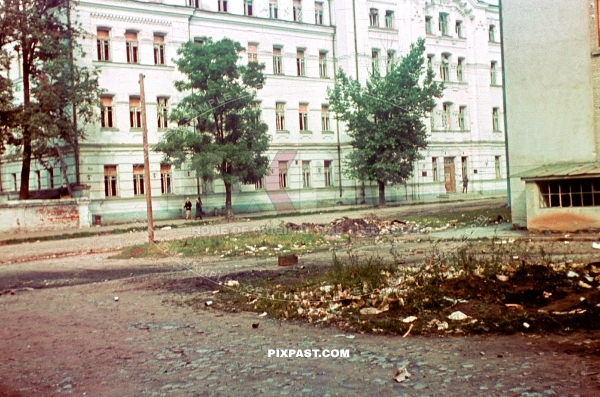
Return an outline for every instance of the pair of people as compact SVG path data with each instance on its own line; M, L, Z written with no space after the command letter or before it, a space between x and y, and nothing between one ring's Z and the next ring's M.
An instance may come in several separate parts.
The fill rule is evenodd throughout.
M198 217L201 221L202 219L202 202L200 196L199 196L196 201L195 205L196 209L195 218L197 221ZM192 204L189 197L188 197L185 202L183 207L186 211L186 215L185 220L191 220L191 216Z

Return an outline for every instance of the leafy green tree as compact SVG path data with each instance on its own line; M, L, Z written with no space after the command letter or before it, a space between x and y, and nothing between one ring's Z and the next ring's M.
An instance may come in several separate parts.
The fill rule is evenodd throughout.
M72 62L73 51L79 56L84 56L76 42L83 33L80 27L67 23L71 5L71 0L5 0L0 6L0 13L3 17L0 23L0 31L4 38L3 47L18 53L21 61L23 86L23 103L3 113L11 118L12 126L4 130L3 141L20 149L22 162L20 192L20 199L27 199L29 195L29 181L32 158L44 163L49 157L59 157L61 149L76 151L77 142L84 137L81 126L92 121L95 117L94 109L98 107L100 90L96 71L85 68ZM79 116L79 123L73 123L73 111Z
M433 81L434 71L425 65L425 39L419 39L416 43L412 44L409 53L398 61L392 64L384 76L374 71L364 85L348 76L340 68L334 87L328 90L329 104L338 119L346 123L346 127L354 150L345 158L346 172L349 177L365 181L377 182L379 190L379 205L385 205L385 187L387 183L397 184L403 183L412 176L414 162L422 158L420 151L427 147L427 131L423 120L435 106L435 98L441 97L444 85Z
M178 123L178 127L168 130L154 149L164 153L166 160L179 167L187 161L198 177L208 181L218 177L224 182L226 192L225 203L228 218L233 217L232 208L232 185L237 182L248 183L258 182L268 171L268 157L264 155L270 140L266 123L260 121L260 110L255 104L256 91L263 87L265 80L263 73L264 65L253 62L243 65L239 65L240 53L244 48L238 43L226 38L216 42L208 38L202 45L192 42L184 43L178 50L179 58L174 61L180 72L186 76L185 80L175 82L175 87L178 91L187 93L171 114L170 119Z

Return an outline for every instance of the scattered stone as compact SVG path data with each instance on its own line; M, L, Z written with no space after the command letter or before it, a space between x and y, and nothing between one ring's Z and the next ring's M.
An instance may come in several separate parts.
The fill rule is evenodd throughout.
M470 317L460 311L454 311L450 316L449 314L448 319L458 321L464 320Z
M397 370L393 377L396 382L401 383L405 381L406 379L411 377L411 375L407 370L405 366Z
M416 316L411 316L404 318L402 321L402 322L407 323L412 323L418 319Z
M114 299L115 301L119 301L119 297L117 296L115 296Z

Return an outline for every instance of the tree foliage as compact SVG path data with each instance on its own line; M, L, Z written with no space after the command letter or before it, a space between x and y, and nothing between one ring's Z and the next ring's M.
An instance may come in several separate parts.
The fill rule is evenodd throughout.
M245 49L238 43L226 38L216 42L208 38L203 45L192 42L184 43L178 50L179 59L174 60L180 72L186 76L185 80L175 82L175 87L178 91L187 93L171 114L170 119L177 122L179 126L168 131L154 149L163 153L168 161L180 167L186 161L196 173L197 177L210 181L217 177L221 178L226 188L225 205L228 217L232 217L231 188L235 182L254 183L268 173L268 159L264 154L268 147L270 138L267 125L260 120L260 110L255 105L256 90L261 89L266 81L263 73L264 65L253 62L246 65L239 65L239 53Z
M25 200L29 194L29 177L32 159L36 159L44 164L47 159L58 156L60 150L76 150L75 146L79 140L85 138L81 126L94 120L100 93L97 72L76 64L71 59L85 56L76 41L84 33L80 27L67 23L67 17L71 4L71 0L5 0L0 6L1 23L0 30L0 44L7 57L19 57L21 66L23 102L15 106L14 101L2 108L2 97L11 93L0 80L0 111L7 123L1 132L1 148L12 145L22 152L22 164L20 198ZM73 120L73 107L79 120L76 126Z
M435 106L435 98L441 97L444 88L442 83L433 82L434 72L424 64L425 39L419 39L416 43L412 44L409 53L398 61L391 64L386 74L382 75L375 71L364 85L348 76L340 68L334 87L328 90L329 104L338 119L346 123L346 127L354 150L345 158L346 172L349 177L365 181L377 182L379 187L379 205L385 205L385 185L403 183L412 175L414 162L422 158L419 151L427 147L427 131L423 120Z

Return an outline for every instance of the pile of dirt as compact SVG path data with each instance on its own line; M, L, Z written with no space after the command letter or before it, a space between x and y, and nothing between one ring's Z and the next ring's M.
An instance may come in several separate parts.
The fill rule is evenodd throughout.
M444 230L454 226L449 224L434 228L428 226L424 226L417 223L398 220L387 221L376 218L367 219L359 218L340 218L328 224L305 223L297 224L291 222L286 224L287 231L298 231L311 232L325 234L346 234L361 237L366 237L382 235L417 234L426 234L432 231Z

